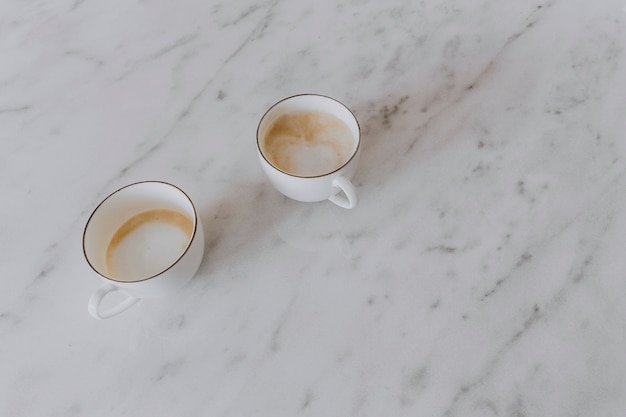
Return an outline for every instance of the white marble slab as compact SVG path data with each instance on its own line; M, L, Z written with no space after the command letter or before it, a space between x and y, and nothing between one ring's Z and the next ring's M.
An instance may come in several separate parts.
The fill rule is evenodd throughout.
M351 1L333 2L71 1L44 2L8 0L0 4L0 227L0 415L7 416L623 416L626 409L626 192L626 14L624 1ZM100 282L83 259L80 239L89 214L103 197L124 184L151 179L170 181L187 190L200 209L207 240L205 259L195 279L183 292L168 299L145 300L119 317L99 322L88 316L85 302ZM351 107L361 122L364 148L356 179L360 205L350 212L326 202L307 204L286 200L268 184L258 164L254 142L257 123L266 108L283 97L306 91L331 95Z

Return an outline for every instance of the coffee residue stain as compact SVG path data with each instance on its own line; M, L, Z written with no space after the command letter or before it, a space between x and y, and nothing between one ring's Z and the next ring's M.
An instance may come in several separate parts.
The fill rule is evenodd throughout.
M340 119L331 114L319 111L303 111L284 114L277 119L268 130L264 138L264 152L272 164L284 171L297 175L321 175L338 168L350 158L355 146L352 133L346 124ZM309 170L300 166L296 160L296 152L306 152L314 148L319 149L323 148L330 149L336 158L332 166L322 168L325 172L308 172Z
M194 226L193 221L185 215L177 211L168 209L154 209L139 213L128 220L116 231L107 248L106 255L106 263L107 269L111 275L116 276L111 260L114 251L125 238L142 226L148 223L154 222L168 224L177 227L189 237L192 235Z

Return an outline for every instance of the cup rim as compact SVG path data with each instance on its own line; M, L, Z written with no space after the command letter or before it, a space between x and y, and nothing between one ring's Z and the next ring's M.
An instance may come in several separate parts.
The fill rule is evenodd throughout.
M332 97L326 95L313 93L302 93L286 97L278 101L268 108L260 119L257 127L256 138L258 152L271 167L280 172L291 177L297 178L310 179L326 177L339 171L349 164L357 155L361 146L361 128L358 119L349 107L342 102ZM261 139L259 136L260 128L263 121L270 112L278 105L288 100L304 96L313 96L331 100L339 104L349 112L355 120L357 128L357 145L349 158L340 166L334 170L323 174L309 176L297 175L283 170L272 163L265 155L261 148Z
M143 282L157 277L172 269L175 265L179 263L189 250L197 233L198 227L199 217L195 206L189 195L179 187L173 184L164 181L154 180L147 180L132 183L124 186L112 192L95 207L90 215L88 220L85 225L83 232L82 245L83 254L86 261L93 271L103 278L116 283L129 284ZM104 274L96 269L89 259L85 246L85 241L88 228L95 214L106 201L116 194L123 190L141 184L159 184L169 186L179 191L189 202L192 208L194 216L194 227L190 238L184 250L175 261L171 263L168 267L155 274L144 278L131 281L127 281L119 280Z

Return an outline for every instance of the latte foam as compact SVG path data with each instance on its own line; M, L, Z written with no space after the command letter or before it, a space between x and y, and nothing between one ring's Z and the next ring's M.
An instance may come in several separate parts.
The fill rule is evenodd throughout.
M356 141L348 126L343 121L331 114L319 111L302 111L300 112L286 113L277 118L267 131L262 142L262 152L271 164L282 171L295 176L310 177L325 175L338 169L348 161L355 151Z
M194 222L185 215L177 211L166 209L156 209L143 212L130 218L116 231L106 250L106 267L108 275L117 280L124 281L134 281L144 279L156 275L168 268L184 253L193 233Z

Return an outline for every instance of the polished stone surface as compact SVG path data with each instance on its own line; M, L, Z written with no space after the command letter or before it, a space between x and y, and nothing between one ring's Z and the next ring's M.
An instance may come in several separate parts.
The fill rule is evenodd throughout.
M303 2L272 1L6 1L0 3L0 193L0 252L0 416L464 416L623 416L626 409L626 188L626 4L622 1L576 1L496 2L488 0ZM201 212L206 238L205 259L192 283L167 299L144 300L119 317L98 321L87 315L86 300L101 283L83 259L81 241L84 224L99 201L122 185L152 179L172 182L188 192ZM269 185L258 163L255 145L256 125L266 109L282 97L307 91L333 96L352 109L362 124L362 161L354 178L361 202L354 210L343 210L328 202L306 204L288 200Z

